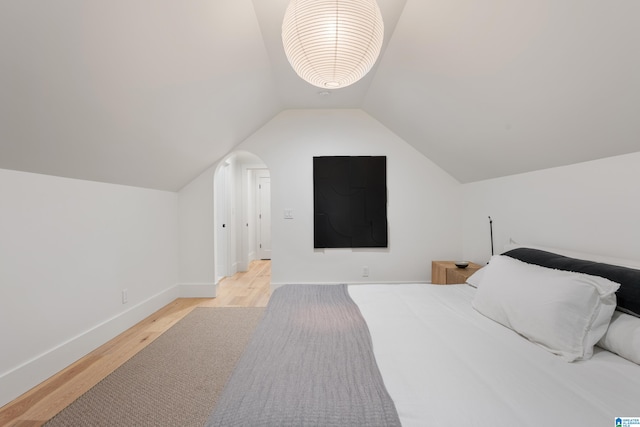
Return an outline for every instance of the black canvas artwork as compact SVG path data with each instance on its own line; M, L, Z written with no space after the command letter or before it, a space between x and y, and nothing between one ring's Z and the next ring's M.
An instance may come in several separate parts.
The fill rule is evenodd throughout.
M387 222L386 156L327 156L313 158L314 190L314 248L345 248L388 247Z

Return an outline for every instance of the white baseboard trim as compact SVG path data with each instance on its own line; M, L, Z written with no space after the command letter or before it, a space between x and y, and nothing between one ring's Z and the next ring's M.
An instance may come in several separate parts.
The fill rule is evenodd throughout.
M348 282L345 281L341 282L295 282L295 284L304 285L337 285L341 284L354 285L365 285L388 284L430 284L430 281L388 281L380 282L382 281L352 282ZM277 283L271 282L270 286L272 291L282 286L286 285L291 283Z
M179 297L179 287L175 285L163 291L94 326L86 331L27 361L12 370L0 374L0 408L29 390L62 370L150 315Z
M184 283L179 285L180 290L179 295L182 298L213 298L217 296L217 283Z

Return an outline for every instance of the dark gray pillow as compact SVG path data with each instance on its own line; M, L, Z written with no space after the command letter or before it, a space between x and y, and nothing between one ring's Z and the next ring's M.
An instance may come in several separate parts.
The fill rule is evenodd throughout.
M625 267L568 257L545 251L529 248L516 248L502 254L527 263L560 270L576 272L602 277L620 284L620 289L616 292L617 302L617 308L621 311L640 317L640 270Z

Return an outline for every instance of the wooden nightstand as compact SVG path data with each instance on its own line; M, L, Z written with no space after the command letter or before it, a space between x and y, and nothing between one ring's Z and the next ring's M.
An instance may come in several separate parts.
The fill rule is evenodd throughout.
M432 261L432 284L458 284L465 283L468 277L469 277L479 269L483 266L473 263L469 263L468 267L464 268L457 268L454 261Z

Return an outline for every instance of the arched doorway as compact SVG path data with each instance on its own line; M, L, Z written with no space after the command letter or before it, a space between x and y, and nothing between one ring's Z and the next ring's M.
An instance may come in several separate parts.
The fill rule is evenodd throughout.
M215 279L217 284L223 277L229 277L239 271L247 271L250 262L256 259L270 259L271 214L270 205L270 173L265 163L258 157L251 153L242 151L230 154L219 165L214 175L214 235Z

